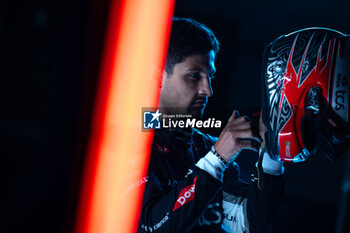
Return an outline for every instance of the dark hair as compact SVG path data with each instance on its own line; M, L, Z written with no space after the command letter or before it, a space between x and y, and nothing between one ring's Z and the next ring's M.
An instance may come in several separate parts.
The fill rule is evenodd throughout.
M173 20L171 33L170 37L165 70L168 74L172 74L174 65L183 61L187 57L191 55L196 54L206 53L213 49L215 56L219 50L219 43L213 32L209 28L202 24L192 19L184 18L178 18L174 17Z

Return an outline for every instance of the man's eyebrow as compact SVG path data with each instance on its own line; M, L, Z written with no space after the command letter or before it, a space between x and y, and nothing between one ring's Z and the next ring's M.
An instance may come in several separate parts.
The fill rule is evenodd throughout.
M190 68L192 69L187 69L184 71L189 72L205 72L203 69L199 68L192 68L194 69ZM211 71L210 69L208 73L211 74L216 73L216 69L212 69Z
M204 72L204 70L200 68L189 68L191 69L187 69L184 71L191 72Z

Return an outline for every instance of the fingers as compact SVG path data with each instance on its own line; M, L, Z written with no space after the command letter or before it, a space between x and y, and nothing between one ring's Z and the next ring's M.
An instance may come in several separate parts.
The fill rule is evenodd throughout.
M234 110L228 121L232 121L239 117L239 112L236 110Z
M261 137L263 141L262 140L261 147L264 148L265 146L265 134L267 131L268 130L266 125L264 123L262 117L262 109L260 113L259 126L259 131L260 137Z
M237 128L238 130L240 129L251 128L251 123L249 119L245 116L241 116L241 117L235 119L228 122L227 126L230 128Z
M245 129L247 130L236 131L235 133L235 137L238 139L245 140L249 139L247 140L254 140L258 142L259 143L263 142L262 141L262 137L261 139L260 135L255 134L251 129Z
M238 117L230 122L234 125L240 124L244 122L249 122L251 121L248 117L244 115L245 116Z
M228 161L232 158L234 159L240 152L242 150L246 149L254 151L258 151L262 139L259 134L258 130L254 128L250 121L249 117L243 116L239 117L238 111L234 110L227 123L227 124L221 133L219 138L216 144L216 150L224 159Z
M262 139L258 131L252 124L247 117L243 116L242 116L228 123L225 130L231 132L234 136L235 138L242 139L250 139L255 140L260 143L261 143Z
M259 126L260 130L258 131L267 131L267 127L264 123L262 117L262 110L260 113L259 124Z
M259 147L258 145L253 143L250 141L241 141L239 144L239 145L241 148L241 150L246 149L251 150L255 152L258 152L259 151Z
M234 123L230 126L228 127L231 129L237 130L237 131L241 130L252 129L252 127L251 123L247 121L242 121L244 122L236 122Z

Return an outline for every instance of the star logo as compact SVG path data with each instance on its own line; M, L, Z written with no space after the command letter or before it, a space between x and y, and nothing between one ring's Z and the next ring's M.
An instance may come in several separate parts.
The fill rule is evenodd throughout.
M143 112L143 129L159 129L161 128L160 119L161 114L158 109L156 112L146 111Z
M151 121L152 122L157 119L158 120L159 120L159 116L161 116L161 113L159 113L159 108L155 113L151 113L151 114L153 117Z

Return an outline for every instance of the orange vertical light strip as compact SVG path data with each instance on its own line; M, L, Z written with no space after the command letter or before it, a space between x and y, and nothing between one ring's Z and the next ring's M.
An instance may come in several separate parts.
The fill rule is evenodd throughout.
M142 132L142 107L148 107L157 106L159 98L159 86L166 55L168 40L175 0L126 0L117 5L115 0L111 4L103 62L100 77L92 128L92 134L90 138L87 161L86 163L75 231L77 233L121 233L136 232L144 184L141 179L146 175L153 133ZM120 12L119 19L117 13ZM117 26L115 22L120 22Z

